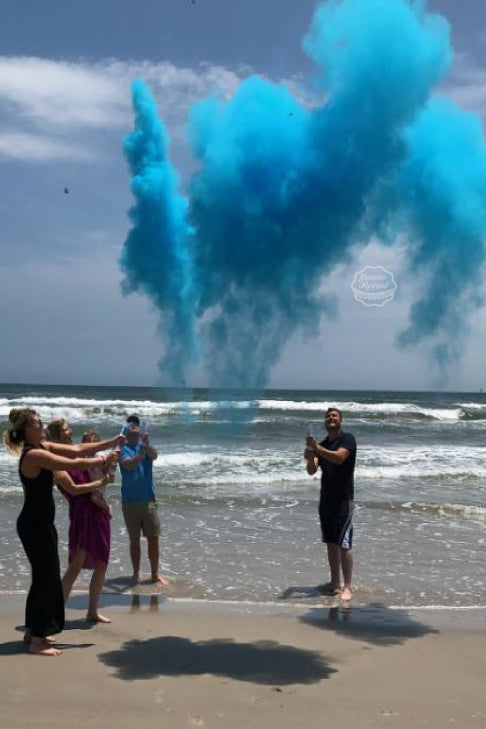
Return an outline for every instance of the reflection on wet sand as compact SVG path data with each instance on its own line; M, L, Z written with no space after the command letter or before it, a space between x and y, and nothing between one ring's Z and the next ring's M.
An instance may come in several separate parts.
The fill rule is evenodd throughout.
M132 613L138 612L142 606L142 598L146 597L139 594L132 594L130 608L129 612ZM158 612L159 608L159 594L150 594L148 602L148 610L151 612Z

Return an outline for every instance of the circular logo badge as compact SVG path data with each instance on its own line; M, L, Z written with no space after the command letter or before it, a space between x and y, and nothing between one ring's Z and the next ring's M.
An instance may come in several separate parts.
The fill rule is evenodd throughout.
M355 274L351 287L353 291L355 299L367 307L374 306L380 307L392 299L397 288L393 273L381 266L367 266Z

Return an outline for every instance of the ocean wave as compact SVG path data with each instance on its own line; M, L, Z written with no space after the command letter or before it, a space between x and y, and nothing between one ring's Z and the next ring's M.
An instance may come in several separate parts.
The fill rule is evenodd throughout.
M154 440L153 445L160 450L153 469L157 479L170 483L182 481L209 485L227 483L267 484L310 482L309 477L306 473L303 455L299 448L282 450L271 448L241 448L237 450L210 446L192 450L184 449L164 450L164 444ZM470 480L484 484L486 477L486 449L480 446L455 445L453 449L449 446L439 445L431 446L402 446L359 447L355 479L358 485L362 481L384 484L425 480L438 482L442 479ZM17 458L4 451L0 451L0 463L10 480L16 477ZM313 479L319 479L319 473Z
M370 502L366 501L361 503L365 508L382 510L387 511L400 511L415 514L455 518L468 519L479 521L486 521L486 507L481 506L450 503L416 502L411 501L401 502L389 502L385 501L381 502Z
M133 412L137 412L141 419L148 419L189 414L194 415L203 414L213 409L215 404L210 401L192 402L159 402L147 400L100 400L89 398L61 397L26 397L13 400L0 399L0 418L7 419L11 408L33 407L45 421L60 416L74 423L90 419L95 420L116 419L123 423L127 415ZM235 407L248 407L248 403L238 403Z
M370 403L363 403L351 401L335 402L284 401L276 400L259 400L259 408L266 409L300 410L324 412L329 407L336 407L343 411L343 414L350 413L361 413L379 416L398 415L445 420L457 421L463 417L464 413L462 407L442 408L435 408L420 406L413 403L388 403L384 402Z
M278 411L283 414L308 413L318 413L323 414L327 407L334 406L342 410L345 415L365 415L371 418L400 418L427 419L450 422L471 418L486 418L486 407L478 403L463 403L446 407L434 407L406 402L309 401L270 399L240 400L163 401L124 399L105 399L53 396L27 396L13 399L0 398L0 418L7 419L9 411L12 407L34 407L45 420L60 416L75 422L82 421L87 418L123 420L127 413L135 411L144 419L150 419L190 416L210 417L219 411L254 411L254 417L261 417L262 411Z

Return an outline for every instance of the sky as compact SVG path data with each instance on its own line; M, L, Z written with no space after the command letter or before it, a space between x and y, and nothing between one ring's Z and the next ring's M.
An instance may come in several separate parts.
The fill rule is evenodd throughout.
M157 332L158 316L147 299L137 294L122 296L119 257L129 229L127 211L132 203L127 166L121 149L124 136L134 127L129 88L133 79L141 76L155 95L171 139L171 158L185 181L196 167L184 135L190 105L215 91L228 100L244 78L255 72L300 94L313 67L300 47L317 3L306 0L152 0L69 3L49 0L43 2L2 0L0 24L0 306L3 313L0 326L0 381L63 384L166 385L157 365L165 346ZM421 282L407 275L400 247L391 249L371 239L352 260L343 261L322 283L322 291L335 302L336 314L324 316L312 334L293 334L271 373L269 386L332 389L441 389L473 391L486 387L484 361L486 334L486 307L478 308L470 317L460 359L444 373L435 368L427 342L404 350L396 345L397 334L406 327L412 302ZM436 0L428 3L430 9L442 13L451 24L455 63L444 90L464 107L486 118L486 7L481 0ZM398 287L393 299L382 307L366 307L355 300L351 287L355 273L366 266L382 266L393 272ZM189 385L207 385L205 371L194 368Z

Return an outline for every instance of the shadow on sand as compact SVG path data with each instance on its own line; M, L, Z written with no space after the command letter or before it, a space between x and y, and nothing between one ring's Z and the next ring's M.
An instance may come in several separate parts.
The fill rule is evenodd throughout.
M232 640L218 639L206 641L194 642L186 638L168 636L153 638L143 641L134 640L128 641L118 650L105 653L98 656L102 662L115 669L117 678L128 680L147 679L159 676L172 676L209 674L245 681L269 685L310 684L318 682L335 672L318 652L299 649L272 641L259 641L252 643L236 643Z
M302 622L320 629L330 631L371 644L380 646L399 645L412 638L417 638L432 633L438 633L439 631L413 619L406 611L392 609L380 603L374 603L356 606L343 603L335 606L313 607L298 619Z
M28 646L21 640L19 641L12 641L0 644L0 656L7 656L18 655L22 653L28 653ZM53 647L58 648L63 651L74 649L87 648L93 647L94 643L80 643L76 644L64 643L60 638Z

